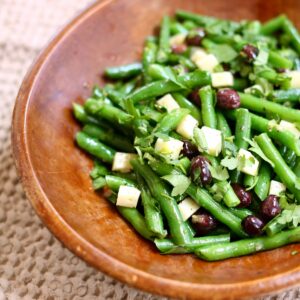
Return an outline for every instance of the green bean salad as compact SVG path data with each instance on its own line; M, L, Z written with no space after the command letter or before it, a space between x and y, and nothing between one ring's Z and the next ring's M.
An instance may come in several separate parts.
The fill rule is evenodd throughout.
M141 61L122 66L110 67L105 70L105 77L110 81L103 87L95 86L91 96L83 105L73 104L74 117L84 126L76 135L76 144L94 158L94 166L90 174L94 190L102 190L107 199L141 236L153 242L161 254L181 254L192 253L201 259L209 261L221 260L276 248L300 241L300 111L300 35L290 20L284 14L264 23L257 21L230 21L179 10L173 18L166 16L162 19L159 35L146 37Z

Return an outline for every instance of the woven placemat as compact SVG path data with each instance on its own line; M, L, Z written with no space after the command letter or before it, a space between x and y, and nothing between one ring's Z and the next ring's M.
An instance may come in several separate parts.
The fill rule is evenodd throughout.
M10 133L11 117L14 103L21 81L30 65L40 50L62 25L66 23L70 18L90 4L91 0L0 0L0 299L97 299L163 299L136 290L120 283L88 266L57 241L39 220L25 196L16 174L11 153L10 140ZM264 299L300 299L300 294L298 290L292 290L282 294Z

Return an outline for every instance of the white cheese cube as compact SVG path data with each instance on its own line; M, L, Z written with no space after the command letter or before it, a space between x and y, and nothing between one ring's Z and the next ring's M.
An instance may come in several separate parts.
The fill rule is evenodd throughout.
M283 193L286 189L286 186L282 183L274 180L271 180L270 184L269 195L274 195L279 196L282 191Z
M118 171L124 173L130 172L132 169L132 165L131 167L130 161L136 157L136 154L119 152L116 152L116 153L113 160L112 169L114 171Z
M156 103L158 106L163 107L169 112L173 111L172 110L180 108L180 107L172 96L171 94L166 94L166 95L159 99Z
M181 201L178 205L180 212L184 221L185 221L191 217L200 207L193 199L188 197L189 198L185 198L182 202Z
M214 156L218 156L222 149L222 132L219 130L214 129L209 127L203 126L201 129L206 141L206 148L207 146L206 152L211 155Z
M193 117L190 115L186 115L179 124L176 129L177 134L178 133L185 138L190 139L193 137L193 132L195 127L198 126L199 122Z
M204 71L213 72L214 69L219 63L216 57L212 54L208 54L200 58L195 60L194 62L197 66L200 69Z
M199 60L201 60L201 59L206 57L208 55L206 51L204 49L200 48L195 48L197 49L193 49L192 52L190 59L191 57L191 59L194 63Z
M283 131L288 131L292 133L298 138L300 137L300 132L295 125L295 124L288 122L284 120L281 120L278 126L277 127L278 130Z
M239 164L238 165L238 170L246 174L252 175L253 176L257 176L259 168L259 162L252 154L252 153L244 149L240 149L237 156Z
M291 88L300 88L300 71L291 71L287 73L289 74L288 75L291 79Z
M121 185L118 192L117 200L116 205L130 208L134 208L136 207L141 193L140 190L134 187L129 186Z
M215 87L224 87L233 86L234 84L234 78L231 72L225 71L227 72L221 72L213 73L211 74L212 82L212 86Z
M183 44L185 42L186 34L184 33L179 33L171 37L170 38L169 40L170 46L174 46Z
M183 142L179 140L172 138L167 139L169 140L164 140L160 138L158 138L155 144L155 151L156 151L161 154L164 155L168 156L169 158L174 160L178 159L178 158L183 147Z

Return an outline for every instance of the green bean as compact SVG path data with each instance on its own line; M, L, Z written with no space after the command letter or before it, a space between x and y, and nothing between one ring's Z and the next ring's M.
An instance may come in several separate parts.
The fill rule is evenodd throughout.
M136 159L131 161L131 163L135 172L143 177L147 184L149 188L151 193L157 200L168 222L170 230L171 235L174 243L179 244L186 244L191 243L192 237L188 229L186 224L183 220L177 204L174 198L170 197L165 185L155 173L151 169L149 166L140 163L139 160Z
M257 178L258 177L254 176L248 174L245 174L243 182L244 186L248 189L253 189L255 186L257 182Z
M162 119L164 115L163 114L148 106L142 105L137 105L136 107L139 109L143 116L144 115L148 120L152 120L156 122L157 123Z
M175 35L176 34L186 34L188 31L181 23L177 22L172 22L170 26L170 32Z
M153 40L149 39L148 39L145 44L144 50L143 51L142 60L144 76L145 83L149 83L151 80L151 78L148 73L148 66L156 62L157 47L156 43Z
M173 93L172 95L180 107L184 108L189 109L191 115L198 121L200 126L201 126L202 122L201 113L197 106L196 106L182 95L183 94L177 93Z
M289 148L283 156L284 159L288 166L289 164L290 168L293 168L295 166L296 162L297 155L296 154L293 150L290 149Z
M135 78L127 82L118 90L122 95L126 95L132 92L134 89L137 83L137 79Z
M106 187L106 181L104 177L98 177L92 180L92 185L94 190L102 189L105 185Z
M218 19L211 17L204 16L197 14L193 13L182 10L177 10L176 13L176 17L180 18L179 19L192 21L202 26L206 26L216 21Z
M248 110L246 109L238 109L236 113L236 119L235 136L235 140L234 142L238 149L245 149L245 151L248 147L248 143L246 139L250 139L251 137L251 118ZM238 183L241 181L242 173L238 170L236 169L231 172L231 178L232 182L236 182Z
M148 121L142 118L135 118L133 122L133 126L135 134L138 137L146 137L146 136L151 134L152 130L153 130Z
M73 103L73 112L76 119L83 124L91 124L98 125L105 128L109 128L108 127L107 123L101 121L87 114L83 107L79 104L75 103Z
M296 50L297 50L298 54L300 54L300 36L298 31L290 20L286 18L283 23L283 28L286 33L290 36L292 43Z
M135 103L141 100L145 100L150 98L155 97L161 96L166 94L176 92L187 89L192 89L198 86L199 87L211 83L211 78L209 73L201 70L196 70L196 71L182 75L177 77L177 83L169 80L162 80L153 82L146 85L138 89L126 97L133 99L131 100Z
M168 16L164 16L162 21L161 26L159 40L159 46L157 54L157 60L159 63L163 63L167 61L169 53L170 53L170 46L169 42L170 34L170 20Z
M254 189L255 194L256 194L261 201L265 200L269 192L270 183L271 179L271 169L269 165L267 163L263 162L260 167L260 171L258 176L258 180Z
M197 26L198 25L194 22L190 20L186 20L181 24L189 31L196 28Z
M242 240L234 242L228 243L221 243L213 245L204 246L200 248L195 252L197 256L204 260L211 261L221 260L233 257L241 256L272 249L277 248L291 243L300 242L300 227L279 233L271 237L260 237Z
M175 129L182 120L189 112L190 111L186 109L182 109L178 108L180 109L176 109L166 114L162 119L157 125L154 129L154 133L155 132L167 133Z
M250 112L251 120L251 126L253 129L258 131L262 133L266 132L271 138L281 143L294 151L299 157L300 155L300 142L298 138L293 134L287 131L280 131L274 127L270 127L270 121L264 118L251 113ZM237 110L235 111L225 112L225 115L232 119L236 119L237 115Z
M76 140L79 147L103 161L108 163L112 163L115 154L115 150L105 145L94 138L89 136L86 134L82 132L78 132L76 135Z
M194 237L196 235L196 231L195 228L194 228L189 220L187 220L186 223L186 225L192 237Z
M140 74L142 70L142 66L141 63L134 63L132 64L125 65L121 66L113 67L106 68L104 72L106 76L107 77L111 79L125 79L136 76Z
M300 122L300 111L298 110L282 106L282 105L262 99L253 96L248 94L239 93L241 102L241 106L255 111L260 113L264 113L268 112L278 114L282 119L293 122Z
M192 183L188 188L186 192L191 198L195 200L198 204L209 212L218 220L222 223L229 227L237 236L242 237L246 237L247 235L243 230L241 224L241 220L220 204L214 200L206 190L198 188Z
M136 183L134 181L124 178L118 176L110 175L106 175L105 178L107 186L113 191L117 193L121 185L132 186L132 187L136 186Z
M203 246L219 243L223 243L230 242L230 235L228 234L222 234L224 235L208 236L193 238L190 244L181 245L177 245L173 243L171 239L155 239L154 242L156 246L162 254L181 254L192 253L197 249Z
M283 28L283 25L286 19L286 17L285 15L281 15L277 17L272 19L264 24L263 24L261 28L260 33L264 35L270 35L279 30Z
M300 157L297 157L295 165L293 169L293 172L297 175L295 176L300 177Z
M268 236L272 236L278 233L283 230L286 226L286 224L282 224L278 222L278 218L280 215L279 216L274 218L265 225L264 230Z
M99 101L93 100L94 99L90 99L88 100L87 100L84 106L88 113L90 113L98 117L98 118L102 118L107 120L111 122L112 124L116 123L123 126L127 128L131 128L132 127L132 123L133 117L120 109L117 108Z
M199 96L201 100L201 109L203 124L208 127L216 129L217 127L217 120L214 105L214 95L211 87L209 86L205 86L199 90Z
M232 133L228 123L226 119L223 114L219 111L216 111L217 125L217 129L221 131L222 132L224 137L228 137L232 136Z
M108 99L112 102L112 104L124 109L124 101L123 101L125 96L124 94L116 90L110 89L106 89L106 95Z
M90 177L93 179L95 179L102 176L108 175L109 173L108 169L103 165L96 160L94 162L94 166L90 173Z
M227 190L223 196L223 200L227 207L235 207L239 205L240 203L240 201L233 189L232 186L225 181L221 182L219 182L218 185L224 187L222 188Z
M134 148L131 142L125 137L121 135L117 134L111 129L104 129L100 127L95 125L88 124L83 127L83 132L90 136L98 139L102 142L119 150L127 152L134 152Z
M134 103L136 103L142 100L150 99L151 98L161 96L171 92L175 92L180 91L184 89L182 86L177 84L172 81L168 80L159 80L161 81L157 81L149 83L138 89L132 93L127 96L131 98Z
M269 54L268 61L273 67L278 68L291 69L293 66L293 62L290 60L282 56L278 53L274 51L270 51Z
M234 78L234 83L232 88L237 91L242 91L248 87L248 80L245 78Z
M274 145L271 140L266 133L264 133L260 135L255 137L255 139L258 144L266 156L273 162L274 166L273 168L275 172L281 180L294 195L298 202L299 200L300 202L300 190L297 189L295 185L296 181L297 181L297 177L286 163L275 146Z
M174 73L170 66L164 66L157 64L152 64L148 66L147 73L153 80L170 80L176 82L175 74Z
M151 160L150 162L149 160L149 165L153 171L159 175L159 176L163 176L171 174L171 173L180 174L179 171L177 171L169 164L162 162L161 162L157 160Z
M147 226L149 230L156 234L158 238L162 239L163 238L167 235L167 231L164 228L163 220L161 212L157 202L151 195L148 188L143 179L141 176L137 174L138 183L141 194L142 203L144 211L145 219Z
M277 90L273 91L272 96L272 100L276 102L280 103L288 101L295 102L300 102L300 89L289 89L287 90Z
M177 77L177 81L183 86L187 89L190 89L199 88L203 86L211 84L211 76L209 72L204 71L200 70L196 70L196 71L188 73L185 74Z
M246 208L238 208L233 207L229 208L229 211L234 214L234 215L242 220L248 216L253 215L253 212L250 210Z

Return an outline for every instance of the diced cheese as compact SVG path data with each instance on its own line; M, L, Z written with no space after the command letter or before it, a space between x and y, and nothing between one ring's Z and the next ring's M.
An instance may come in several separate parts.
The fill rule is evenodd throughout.
M193 132L195 127L198 126L199 122L193 117L190 115L186 115L179 124L176 129L176 132L188 139L191 139L193 136Z
M204 49L200 48L195 48L197 49L192 49L192 52L191 57L190 57L193 62L197 62L196 61L201 59L207 56L208 55L206 51Z
M141 193L140 190L134 187L129 186L121 185L118 192L117 200L116 205L130 208L134 208L136 207Z
M237 157L239 162L238 166L238 170L242 172L253 176L257 176L259 168L259 162L252 154L252 153L244 149L240 149Z
M194 61L198 68L204 71L213 72L214 69L219 63L216 57L212 54L208 54Z
M233 86L234 84L234 78L231 72L225 71L227 72L221 72L213 73L211 74L212 82L212 86L215 87L224 87Z
M130 172L132 169L132 165L131 167L130 161L136 157L136 154L119 152L116 152L116 153L113 160L112 169L114 171L118 171L124 173Z
M173 111L172 110L180 108L180 107L172 96L171 94L166 94L166 95L159 99L156 103L158 106L163 107L169 112Z
M185 198L182 202L181 201L178 205L180 211L183 219L185 221L191 217L200 207L193 199L188 197L189 198Z
M300 132L295 125L295 124L282 120L281 120L278 126L277 127L278 130L283 131L288 131L292 133L298 138L300 137Z
M209 154L213 156L218 156L222 149L222 132L219 130L214 129L209 127L203 126L201 129L206 141L206 147L205 151Z
M164 140L160 138L158 138L155 144L155 151L156 151L161 154L164 155L168 156L169 158L174 160L178 159L178 158L183 147L183 142L179 140L172 138L167 139L169 140Z
M269 195L274 195L279 196L282 191L283 193L286 189L286 186L282 183L274 180L271 180L270 184Z
M184 33L179 33L171 37L170 38L169 40L170 46L174 46L183 44L185 42L186 34Z
M300 88L300 71L290 71L289 73L288 71L288 75L291 79L291 88Z

